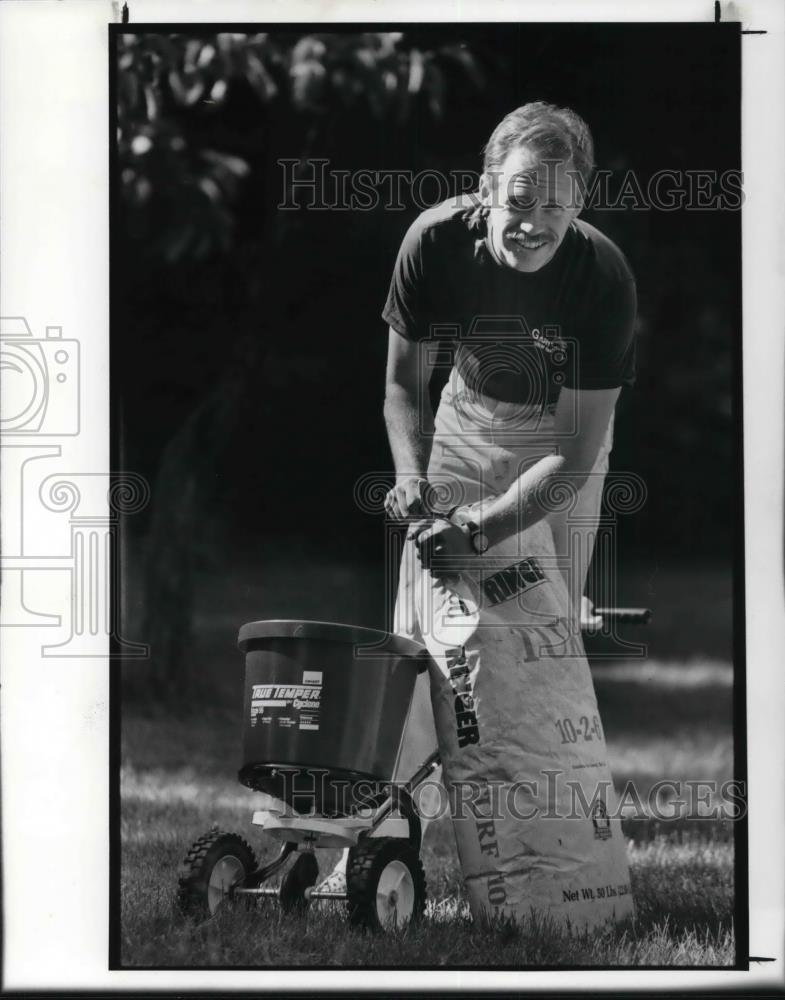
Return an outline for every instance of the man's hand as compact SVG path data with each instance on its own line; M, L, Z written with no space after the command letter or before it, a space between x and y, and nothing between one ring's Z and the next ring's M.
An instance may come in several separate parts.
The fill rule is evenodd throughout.
M422 517L432 512L433 490L426 478L410 477L399 477L394 487L387 493L384 504L387 514L395 519L400 520L412 517Z
M458 576L465 560L476 555L472 546L469 532L465 527L454 524L445 518L423 520L412 526L409 533L409 538L414 541L423 567L429 570L438 579L446 579Z

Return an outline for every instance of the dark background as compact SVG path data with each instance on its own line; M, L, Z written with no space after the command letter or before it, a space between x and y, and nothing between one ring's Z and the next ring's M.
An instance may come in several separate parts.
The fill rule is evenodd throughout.
M353 501L355 482L368 472L391 470L382 415L387 332L380 315L399 241L418 210L282 212L283 158L328 157L331 170L480 170L482 146L501 117L524 102L540 99L574 108L592 127L598 166L612 170L616 183L631 169L643 184L655 170L726 170L740 167L740 53L738 25L496 25L388 26L400 36L348 27L329 33L302 25L228 34L189 26L187 35L135 29L114 35L118 138L113 154L111 329L114 467L143 474L151 483L151 503L123 523L123 626L126 637L152 644L149 664L133 666L130 693L197 691L205 675L198 657L230 657L236 626L249 618L316 617L384 627L388 601L384 581L385 526ZM730 657L731 573L740 465L733 447L741 416L734 412L734 383L740 376L740 215L739 211L589 211L585 216L621 246L638 277L638 382L619 402L612 467L641 475L649 490L644 508L619 520L620 602L654 606L660 655ZM212 653L203 645L211 628L218 637Z

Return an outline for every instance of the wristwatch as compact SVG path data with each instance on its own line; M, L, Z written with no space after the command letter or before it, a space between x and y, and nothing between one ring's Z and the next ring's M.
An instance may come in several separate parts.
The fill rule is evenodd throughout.
M465 521L463 527L468 530L472 548L476 554L481 555L485 553L489 547L489 541L487 537L476 523L472 521Z

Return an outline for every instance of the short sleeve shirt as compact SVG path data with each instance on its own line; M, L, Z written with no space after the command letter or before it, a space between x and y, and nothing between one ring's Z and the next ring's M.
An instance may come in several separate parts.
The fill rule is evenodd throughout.
M484 223L477 223L469 199L452 199L421 214L409 228L399 250L383 316L388 325L410 341L429 341L453 348L455 364L470 387L499 400L524 404L554 405L562 386L574 389L604 389L633 384L635 377L634 327L636 307L636 285L628 262L617 246L593 226L579 219L573 221L553 258L538 271L525 274L496 261L488 245Z

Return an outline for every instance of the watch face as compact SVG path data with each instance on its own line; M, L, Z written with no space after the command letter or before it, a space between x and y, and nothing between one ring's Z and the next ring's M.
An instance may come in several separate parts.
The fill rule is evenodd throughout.
M472 544L475 550L478 554L482 554L486 552L489 547L489 542L487 536L482 531L478 531L472 534Z

